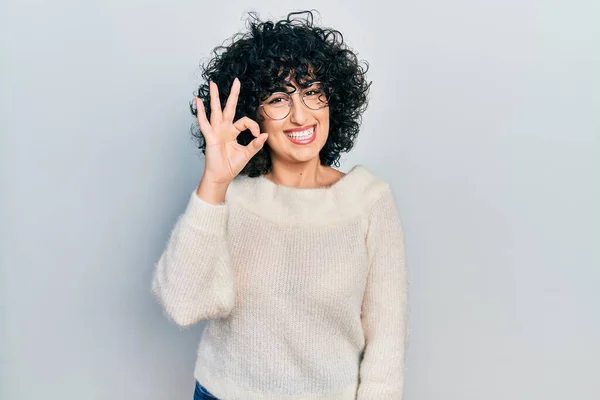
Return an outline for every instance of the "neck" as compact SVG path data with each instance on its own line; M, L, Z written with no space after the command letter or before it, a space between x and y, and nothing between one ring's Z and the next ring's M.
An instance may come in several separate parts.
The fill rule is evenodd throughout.
M284 162L276 159L272 159L272 171L265 176L273 182L277 184L287 186L299 188L316 188L326 186L329 174L329 167L321 165L319 157L307 162L299 163L294 163Z

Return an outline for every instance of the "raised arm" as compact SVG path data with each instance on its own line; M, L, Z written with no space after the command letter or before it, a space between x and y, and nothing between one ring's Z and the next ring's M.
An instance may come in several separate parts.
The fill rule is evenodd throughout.
M180 217L172 231L167 245L157 264L152 284L153 291L162 303L167 314L179 325L188 326L203 320L222 318L231 312L235 299L235 279L230 261L227 233L228 206L225 202L227 188L253 156L263 147L268 135L260 132L259 124L247 117L243 117L234 122L241 82L236 78L233 82L225 107L221 110L221 100L218 86L213 82L209 82L210 92L210 107L206 106L200 98L196 97L195 110L199 127L205 142L205 163L203 176L197 190L192 194L186 210ZM238 134L248 129L256 137L245 147L237 142Z

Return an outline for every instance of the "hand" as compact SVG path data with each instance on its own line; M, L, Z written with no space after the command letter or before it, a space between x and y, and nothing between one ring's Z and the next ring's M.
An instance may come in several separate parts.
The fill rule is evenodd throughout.
M205 171L202 179L207 180L209 184L227 185L236 177L255 154L262 148L268 137L267 133L261 133L258 123L247 117L240 118L237 122L233 122L240 89L239 79L235 78L224 109L222 111L217 85L213 82L209 83L211 103L211 114L210 123L207 119L203 103L200 98L196 98L197 117L199 126L206 143L205 158ZM240 145L236 140L239 134L248 128L255 137L247 146Z

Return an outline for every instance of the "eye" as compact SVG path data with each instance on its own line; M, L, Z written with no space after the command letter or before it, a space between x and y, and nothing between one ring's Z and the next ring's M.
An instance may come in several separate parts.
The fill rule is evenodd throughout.
M305 89L304 90L304 96L317 96L323 94L323 89L320 82L316 82L314 83L313 83Z
M279 107L284 107L289 106L290 102L291 101L289 96L284 93L280 92L278 93L273 93L263 104L267 106L281 108Z
M282 96L281 97L277 97L272 99L267 102L269 104L276 104L281 103L286 101L286 98Z

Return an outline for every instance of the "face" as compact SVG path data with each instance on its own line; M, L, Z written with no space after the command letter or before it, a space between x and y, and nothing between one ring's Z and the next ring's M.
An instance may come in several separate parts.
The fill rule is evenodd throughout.
M321 88L320 84L309 81L300 85L294 80L289 80L284 87L271 94L262 104L259 108L259 114L263 120L259 123L262 132L269 132L268 143L271 150L272 158L287 162L307 162L319 157L319 153L326 143L329 129L329 107L324 104L317 102L315 96L319 96ZM291 107L288 114L285 118L276 120L269 117L269 113L277 118L279 113L285 114L288 109L289 98L281 93L288 93L291 97ZM304 100L311 108L303 103L300 96L304 96Z

